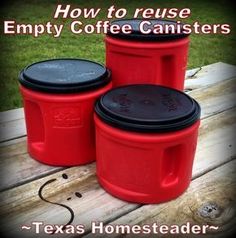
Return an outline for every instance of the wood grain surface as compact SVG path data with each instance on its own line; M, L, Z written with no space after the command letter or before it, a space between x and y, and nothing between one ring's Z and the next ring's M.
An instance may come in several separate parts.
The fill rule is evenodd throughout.
M33 230L21 230L22 225L30 225L34 221L42 221L46 224L58 224L65 225L70 221L73 225L81 224L85 226L85 236L92 237L100 237L91 233L91 221L100 221L106 224L127 224L131 225L140 224L151 224L155 221L159 224L183 224L188 221L194 224L206 224L220 227L217 231L211 230L206 237L226 237L231 234L235 226L235 183L235 163L236 147L234 134L236 126L236 108L235 91L236 67L222 63L218 63L196 69L187 72L186 89L190 95L200 103L202 110L198 144L193 169L193 180L187 191L180 197L167 203L156 205L144 205L130 203L120 200L106 193L100 186L97 181L95 172L96 168L94 163L84 166L67 168L47 166L33 160L27 153L23 109L18 109L0 113L0 165L1 169L0 178L0 204L1 232L7 237L35 237ZM60 235L49 235L41 234L37 237L61 237ZM121 234L103 235L101 237L121 236ZM73 237L73 235L67 235L62 237Z

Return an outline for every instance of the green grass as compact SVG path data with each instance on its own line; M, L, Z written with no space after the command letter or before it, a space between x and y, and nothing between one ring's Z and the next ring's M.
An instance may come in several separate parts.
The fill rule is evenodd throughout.
M68 29L68 25L71 20L66 20L67 29L64 29L61 37L56 39L51 36L45 35L35 39L31 36L11 36L2 34L2 28L3 24L1 22L1 29L0 42L1 46L0 67L1 75L0 86L1 90L0 99L0 111L21 107L22 105L21 98L18 89L17 77L21 69L27 65L33 62L50 58L69 57L86 58L103 63L105 55L104 51L103 36L94 34L90 35L73 35ZM125 7L129 13L127 17L131 17L135 8L140 7L154 7L152 8L175 7L180 8L189 7L192 13L190 18L185 22L191 22L198 21L201 23L230 23L234 28L235 16L234 9L229 3L229 1L190 1L186 0L182 1L167 0L151 1L136 1L132 0L124 1L115 1L115 7ZM201 66L220 61L232 64L236 64L236 60L234 56L235 34L231 33L230 35L191 35L191 43L188 64L188 68ZM0 12L1 20L14 19L18 22L27 23L35 23L52 21L53 11L58 1L38 1L40 0L28 1L9 1L1 8ZM95 20L89 20L89 22L94 22L101 19L105 19L105 9L114 3L114 1L89 0L83 1L76 0L72 1L59 1L60 3L69 4L79 7L99 7L103 10ZM62 20L53 21L57 23L62 22Z

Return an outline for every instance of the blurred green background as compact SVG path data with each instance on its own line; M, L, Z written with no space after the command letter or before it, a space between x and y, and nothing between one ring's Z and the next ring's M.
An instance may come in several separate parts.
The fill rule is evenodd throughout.
M90 23L105 19L106 9L112 5L125 8L129 11L127 17L132 17L135 8L142 7L162 8L165 7L169 8L173 7L182 8L187 7L191 9L191 16L184 22L191 23L198 20L201 24L227 23L231 24L232 30L231 34L227 35L191 35L191 43L188 64L188 68L198 67L220 61L232 64L236 64L236 60L234 54L234 49L236 37L234 33L235 21L235 8L227 0L215 1L209 1L197 0L191 1L187 0L179 1L174 0L140 1L129 0L109 1L92 0L80 1L68 1L62 0L59 2L54 0L16 1L9 0L2 5L0 10L1 24L1 33L0 38L1 52L0 61L1 73L0 86L1 90L0 95L0 111L21 107L22 105L21 98L18 89L17 77L21 69L27 65L33 62L50 58L69 57L86 58L104 63L105 56L103 39L103 35L96 34L86 35L75 35L70 32L68 26L72 20L52 19L55 8L57 4L71 4L75 7L83 8L98 7L102 9L99 15L96 19L84 21L83 17L79 20ZM66 25L60 38L54 38L48 35L45 35L35 38L29 35L16 36L10 35L3 35L3 20L14 20L21 23L29 23L34 24L45 23L49 21L59 24L64 22Z

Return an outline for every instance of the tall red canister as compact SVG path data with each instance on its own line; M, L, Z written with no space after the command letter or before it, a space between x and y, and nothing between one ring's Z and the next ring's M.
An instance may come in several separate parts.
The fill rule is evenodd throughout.
M165 87L154 85L143 85L139 84L120 87L109 91L98 100L95 107L96 143L97 172L98 180L105 190L117 197L128 201L142 203L157 203L164 202L177 197L186 190L191 180L192 168L197 142L198 130L200 122L200 107L198 103L187 95L180 91Z
M25 68L19 75L20 88L23 98L27 133L28 147L28 151L31 156L41 162L52 165L63 166L70 166L88 163L95 160L95 141L93 117L93 110L96 99L105 92L111 88L110 75L109 71L103 66L97 63L91 61L80 59L55 59L35 63Z
M128 24L132 27L132 32L129 34L124 34L121 32L117 34L113 34L109 31L105 38L106 48L106 65L112 72L113 87L131 84L141 84L145 83L156 84L166 86L180 90L183 90L187 60L189 41L188 35L183 33L182 25L173 21L163 20L145 20L145 22L140 19L126 19L124 20L117 20L112 22L111 25L117 24L121 27ZM165 26L169 25L173 28L172 32L163 34L155 32L154 35L154 29L157 29L157 25L161 25ZM143 32L151 31L148 34L144 34ZM173 34L179 29L179 33Z

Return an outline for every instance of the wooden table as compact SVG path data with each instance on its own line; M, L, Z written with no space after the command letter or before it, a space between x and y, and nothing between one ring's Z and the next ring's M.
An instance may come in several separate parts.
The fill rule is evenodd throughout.
M235 125L235 111L236 102L234 94L235 90L236 67L221 62L188 71L186 77L186 91L201 104L202 109L201 124L198 146L193 169L193 175L191 185L183 195L172 201L157 205L143 205L130 203L114 198L103 190L97 182L95 171L95 163L84 166L66 168L43 165L28 156L26 146L26 135L23 112L22 108L0 113L0 134L1 191L0 204L1 224L1 232L10 237L35 237L35 230L31 223L35 221L41 221L45 224L59 224L64 225L68 223L84 225L84 236L93 237L100 236L91 233L91 221L97 221L112 225L123 224L133 225L154 224L184 224L188 221L192 224L206 224L219 227L217 230L208 230L204 237L225 237L233 232L236 224L235 213L236 192L235 187L236 180L235 171L235 154L236 150L234 137ZM114 237L123 235L114 233L110 235L99 235L103 237ZM69 234L65 235L53 234L54 237L74 237ZM41 227L39 237L52 237L43 233ZM156 234L148 235L148 237L161 236ZM29 229L22 227L24 225L33 228ZM135 236L129 233L128 237ZM192 234L186 237L194 237ZM196 235L197 238L203 235Z

